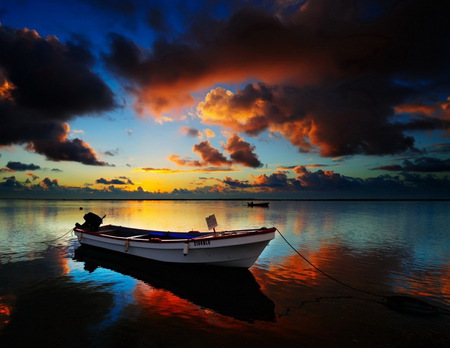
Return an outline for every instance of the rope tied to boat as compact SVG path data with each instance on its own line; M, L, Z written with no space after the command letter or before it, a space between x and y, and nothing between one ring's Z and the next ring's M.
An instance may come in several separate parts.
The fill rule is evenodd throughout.
M50 244L64 237L68 234L72 232L73 232L74 229L72 228L70 229L62 235L54 239L46 241L40 241L36 243L39 243Z
M388 308L407 314L429 316L440 314L450 315L450 310L448 309L432 305L422 300L406 295L388 295L388 296L379 294L369 291L360 289L345 283L332 276L320 269L311 262L296 249L284 236L277 228L276 230L282 238L292 249L292 250L317 271L328 278L343 286L355 291L369 295L381 298L381 302L376 302L386 305Z

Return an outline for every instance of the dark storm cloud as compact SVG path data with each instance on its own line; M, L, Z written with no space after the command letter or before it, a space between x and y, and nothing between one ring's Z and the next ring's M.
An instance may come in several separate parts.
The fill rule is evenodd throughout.
M104 152L104 155L109 156L115 156L119 154L119 150L117 147L116 149L110 150Z
M440 153L449 153L450 151L450 143L442 143L440 144L435 144L432 149L429 150L429 152Z
M206 99L199 107L203 115L203 120L207 123L219 124L252 135L256 135L267 129L279 132L302 151L308 152L315 146L319 147L322 155L329 157L348 155L357 153L372 154L390 154L413 149L414 139L403 134L406 126L389 123L389 108L381 103L376 103L378 99L385 101L391 97L385 94L386 86L372 84L364 89L375 99L370 101L364 100L364 96L358 86L359 82L353 81L354 86L341 85L314 87L271 86L261 83L248 85L236 94L226 97L221 90L214 90L215 97ZM234 115L247 114L245 122ZM214 111L220 108L221 115Z
M362 180L344 176L332 171L327 171L319 170L315 172L307 170L304 166L298 166L293 170L297 177L293 178L288 176L288 173L279 171L268 175L264 174L254 177L254 181L240 181L228 177L222 182L232 188L257 188L267 192L285 192L308 191L322 191L345 190L358 189L363 188L365 184Z
M7 163L6 167L12 170L16 171L20 171L37 170L41 169L40 166L32 164L26 164L19 162L13 162L11 161Z
M64 44L54 37L43 38L36 31L27 29L16 29L0 26L0 145L26 144L28 149L43 155L52 160L61 161L75 161L91 165L108 165L99 161L93 149L86 143L79 139L68 140L69 125L65 122L77 116L99 113L116 107L111 89L91 70L95 60L85 42L76 38L71 42Z
M119 177L121 178L113 179L109 180L102 178L96 180L96 183L108 185L134 185L134 184L129 178L123 177Z
M59 186L58 181L57 179L51 180L51 179L47 177L41 181L40 184L43 187L47 189L50 189L55 188Z
M248 181L241 181L236 179L232 179L232 178L227 176L222 181L224 184L231 188L238 188L242 189L251 187L253 186L249 184Z
M27 177L28 176L34 181L40 178L36 175L32 173L26 173Z
M191 137L198 137L202 136L202 133L198 130L194 128L187 127L183 127L182 130L187 135Z
M129 16L135 14L138 6L139 1L133 0L80 0L86 3L91 6L96 7L104 11L116 13L126 16Z
M231 165L231 161L230 161L218 150L211 146L210 142L207 140L195 145L194 146L193 151L199 154L203 161L202 166L212 165L214 166Z
M191 191L187 189L179 188L180 189L175 189L170 193L175 194L190 194L191 192Z
M229 138L227 143L225 149L230 155L230 157L234 163L240 164L249 167L256 168L264 166L259 160L257 155L254 153L255 147L246 142L236 134Z
M152 28L157 31L162 31L164 32L168 30L170 26L164 14L164 13L163 9L156 6L151 6L147 11L147 16L146 20L149 26Z
M353 193L364 192L376 196L388 193L390 194L395 193L408 195L413 187L416 193L420 192L427 197L432 197L439 192L446 193L450 188L450 178L446 176L442 178L429 174L425 175L403 172L397 176L383 175L371 178L362 179L342 175L332 171L322 171L324 170L311 171L302 166L298 166L293 170L297 177L290 177L287 172L275 172L269 175L265 174L254 177L252 181L235 179L228 177L220 181L228 188L234 190L244 190L256 188L260 191L268 193L309 192L328 192L326 193L338 192L342 194L348 194L351 198Z
M4 187L11 188L21 188L23 185L19 182L17 181L15 176L12 176L8 177L3 177L3 181L4 180L0 185Z
M402 173L403 178L406 185L410 185L417 188L422 189L429 190L429 192L433 192L437 193L441 192L445 192L450 189L450 178L447 176L441 178L430 174L425 175L421 175L413 173Z
M396 165L396 164L381 166L372 169L374 170L379 170L413 172L450 172L450 159L443 160L435 158L427 157L423 157L412 160L405 160L402 165Z
M204 123L215 124L252 135L257 135L266 130L281 134L302 151L319 150L321 155L330 157L358 154L379 155L416 151L415 139L408 131L436 130L449 131L449 121L441 116L406 113L406 120L396 121L396 107L400 105L425 104L431 101L444 100L450 95L450 64L450 27L448 23L450 3L424 0L381 2L377 4L378 10L374 13L371 1L339 0L335 1L313 0L295 3L274 1L264 3L264 7L236 11L227 19L215 20L211 17L193 18L191 30L170 41L162 38L149 48L142 48L131 40L119 35L111 35L111 50L104 58L111 70L127 81L127 85L136 97L136 110L151 112L156 115L194 103L193 93L220 83L243 82L251 78L261 82L249 85L232 96L217 92L198 109Z
M208 140L206 140L194 145L193 150L196 153L201 157L202 161L196 160L192 160L184 157L184 159L177 155L171 155L168 159L174 163L180 166L202 167L215 166L221 167L222 166L230 166L232 163L232 161L228 160L225 155L218 150L212 146Z
M196 160L184 159L177 155L170 155L169 160L180 166L206 167L211 165L214 166L230 166L233 164L237 164L249 167L257 168L263 165L259 160L257 155L254 153L255 147L246 142L242 138L235 134L228 139L227 143L224 147L225 151L230 154L230 160L222 153L210 144L209 140L205 140L193 146L193 152L197 153L201 158L201 161Z
M44 154L49 160L58 161L73 161L82 163L87 165L106 166L114 166L102 161L99 161L95 152L90 146L89 144L78 138L72 139L71 140L66 138L66 134L62 134L53 138L33 141L29 143L26 147L27 150L42 154Z
M256 187L266 188L272 190L283 190L290 191L298 189L299 186L301 186L296 179L289 178L285 172L276 172L269 175L263 174L256 177L252 185Z

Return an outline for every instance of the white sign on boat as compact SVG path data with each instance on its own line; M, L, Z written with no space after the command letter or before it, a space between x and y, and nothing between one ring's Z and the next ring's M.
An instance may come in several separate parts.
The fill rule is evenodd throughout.
M207 225L209 230L213 229L215 233L215 227L217 227L218 226L215 215L213 214L207 217L206 218Z

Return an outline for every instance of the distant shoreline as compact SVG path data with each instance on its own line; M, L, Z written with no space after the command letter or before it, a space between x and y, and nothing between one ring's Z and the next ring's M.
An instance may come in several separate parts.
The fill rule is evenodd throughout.
M41 200L52 201L255 201L257 202L266 201L270 202L275 201L302 201L306 202L311 201L385 201L450 201L450 198L333 198L325 199L327 198L308 199L272 198L268 199L254 198L147 198L143 199L131 198L62 198L0 198L0 200L33 200L37 201Z

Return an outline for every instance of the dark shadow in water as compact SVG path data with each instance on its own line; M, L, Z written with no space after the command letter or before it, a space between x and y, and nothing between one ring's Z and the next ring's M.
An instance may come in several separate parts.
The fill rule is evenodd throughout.
M98 267L109 269L142 281L153 287L167 290L174 294L199 306L208 308L220 314L232 317L239 320L250 322L258 320L275 322L275 307L273 302L261 292L260 286L251 272L247 269L191 265L180 265L164 263L140 258L89 246L82 245L75 250L74 260L86 263L84 267L87 271L92 272Z

